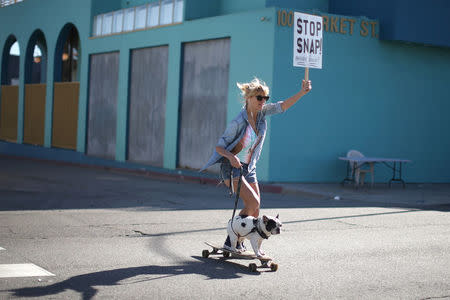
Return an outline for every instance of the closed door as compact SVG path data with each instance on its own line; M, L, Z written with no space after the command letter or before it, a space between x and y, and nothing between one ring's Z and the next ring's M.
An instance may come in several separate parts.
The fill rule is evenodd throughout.
M131 65L130 88L128 130L128 160L130 161L162 167L163 165L166 102L168 55L168 46L157 47L133 50L131 54Z
M119 52L112 52L114 53L96 54L91 56L90 63L89 94L89 110L88 131L87 154L110 159L115 159L116 139L117 101L118 78L119 56Z
M220 136L224 131L226 124L226 118L228 91L230 44L230 39L218 39L184 44L183 50L183 62L182 93L180 113L180 124L178 150L178 167L184 168L199 169L204 165L214 149Z

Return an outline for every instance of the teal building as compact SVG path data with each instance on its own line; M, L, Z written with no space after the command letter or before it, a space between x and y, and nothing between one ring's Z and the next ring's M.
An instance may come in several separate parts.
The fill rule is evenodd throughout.
M450 130L450 26L449 22L450 6L446 0L435 0L423 5L420 1L292 0L37 0L2 1L0 8L0 48L1 70L0 106L0 154L60 161L72 163L164 172L194 174L207 160L226 125L242 108L242 100L235 83L249 81L255 76L264 80L270 88L272 101L284 100L300 89L305 69L293 67L293 16L295 11L323 16L323 68L310 70L313 90L286 113L271 117L264 147L257 169L259 180L267 182L338 182L345 177L346 163L337 159L354 148L369 156L404 158L413 161L403 166L403 178L408 182L450 182L450 140L447 135ZM376 165L376 182L388 181L393 172L383 165ZM211 168L212 177L218 168Z

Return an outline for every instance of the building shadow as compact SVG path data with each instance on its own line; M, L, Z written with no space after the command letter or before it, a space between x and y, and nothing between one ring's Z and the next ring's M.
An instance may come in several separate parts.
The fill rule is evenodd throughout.
M92 299L98 292L97 286L110 286L136 284L142 282L151 281L176 276L190 274L195 274L205 276L206 280L217 279L234 279L239 278L245 275L251 275L256 276L261 273L251 273L246 266L221 259L208 259L196 256L191 257L196 260L186 262L172 266L144 266L114 269L79 275L72 277L60 282L45 286L20 288L8 291L15 297L46 297L59 294L68 290L72 290L79 293L84 300Z
M228 189L224 185L206 184L201 184L166 176L153 177L138 173L87 167L44 161L6 157L0 155L0 211L31 210L97 209L111 208L143 211L168 210L208 210L212 209L231 210L235 197L230 198ZM412 201L403 203L379 201L376 194L367 195L363 194L359 200L351 200L358 197L351 189L344 192L351 195L351 198L342 197L345 200L335 201L327 196L318 196L313 193L277 194L264 192L262 205L265 209L282 208L331 208L354 207L381 207L446 211L450 211L450 199L447 192L450 188L444 187L436 191L437 195L449 201L434 202L427 199L422 194L423 202ZM401 192L398 197L407 197ZM240 209L243 201L239 201Z

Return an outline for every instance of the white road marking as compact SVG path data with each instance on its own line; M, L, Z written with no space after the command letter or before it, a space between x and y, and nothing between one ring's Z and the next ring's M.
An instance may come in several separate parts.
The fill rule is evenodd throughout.
M24 277L45 276L55 276L55 275L36 265L32 264L0 264L0 278Z
M0 251L5 250L4 248L0 247Z

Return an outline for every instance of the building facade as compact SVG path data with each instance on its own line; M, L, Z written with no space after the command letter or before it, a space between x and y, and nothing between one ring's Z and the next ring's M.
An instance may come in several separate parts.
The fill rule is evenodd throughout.
M446 136L450 128L448 87L450 82L450 43L447 35L435 35L435 30L449 30L448 21L433 17L436 11L450 13L447 2L437 0L428 14L418 7L413 11L400 0L396 2L394 14L381 0L377 6L363 5L372 1L292 0L127 0L24 0L20 1L3 1L0 10L0 56L1 60L0 119L0 153L77 163L174 172L190 172L200 169L207 160L226 125L242 108L242 100L235 83L249 81L255 76L264 80L270 88L272 101L286 99L300 89L304 69L292 67L293 39L293 12L299 11L322 16L324 29L323 44L323 68L309 70L314 90L287 112L270 118L266 142L257 168L260 181L321 182L338 182L345 176L346 164L337 158L353 148L369 156L406 158L414 161L403 168L403 178L410 182L449 182L450 143ZM382 165L376 167L376 181L388 181L392 173ZM424 24L413 23L407 28L408 14Z

